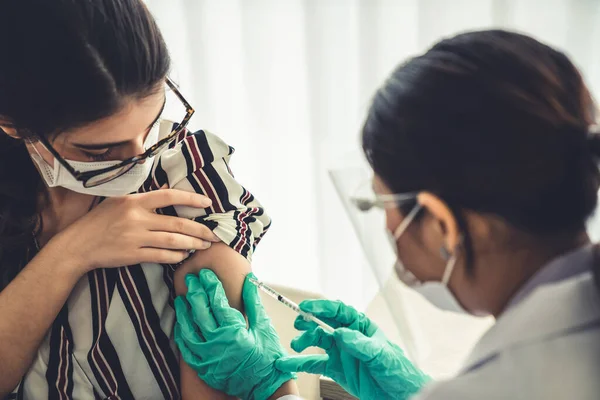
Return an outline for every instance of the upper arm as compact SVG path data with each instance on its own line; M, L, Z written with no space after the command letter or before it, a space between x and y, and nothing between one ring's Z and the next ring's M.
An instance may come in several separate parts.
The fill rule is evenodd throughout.
M209 249L197 252L180 266L175 275L175 290L178 295L186 292L184 280L187 273L196 273L202 268L211 268L222 281L231 306L241 307L241 289L245 276L250 270L250 262L254 249L265 233L270 225L270 220L262 206L249 191L236 181L229 166L229 161L234 150L217 136L205 131L199 131L193 134L189 134L172 148L163 152L156 164L154 172L155 179L166 181L172 188L204 194L212 200L212 207L203 210L182 206L177 206L163 210L163 212L192 219L209 227L221 241ZM162 181L155 184L162 185Z
M185 276L189 273L196 273L203 268L209 268L214 271L221 281L230 305L239 310L243 310L241 293L245 277L250 271L250 262L254 249L265 233L270 225L270 220L263 208L253 195L236 181L228 165L233 149L216 136L207 132L201 131L189 134L181 141L162 153L155 164L153 178L147 189L158 188L167 183L172 188L200 193L212 199L212 207L202 210L180 206L160 210L164 213L192 219L209 227L221 241L212 245L209 249L196 252L177 269L174 278L175 294L181 295L186 293ZM187 364L181 360L181 385L183 398L226 398L223 394L217 393L200 380Z
M185 285L185 276L189 273L197 274L200 269L207 268L211 269L219 278L222 283L231 307L242 310L241 297L242 288L245 277L251 270L249 262L238 253L223 243L215 243L210 249L197 252L182 264L176 272L174 281L176 294L179 295L187 293L187 289Z
M245 277L250 270L249 262L242 256L224 243L215 243L210 249L197 252L175 271L174 282L176 294L182 295L188 292L185 283L185 276L189 273L196 273L203 268L209 268L214 271L221 281L228 299L230 306L242 311L242 289ZM181 373L181 387L182 399L200 399L204 398L219 399L229 399L230 397L211 388L198 377L193 369L182 360L180 361Z

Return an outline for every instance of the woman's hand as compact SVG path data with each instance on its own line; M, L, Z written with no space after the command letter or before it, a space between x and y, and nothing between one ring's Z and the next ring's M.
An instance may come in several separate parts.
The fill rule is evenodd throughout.
M245 309L248 319L248 328L245 319L239 311L230 307L221 283L215 274L209 269L200 270L199 276L191 275L186 276L188 291L186 298L181 296L176 299L175 304L177 319L175 327L175 340L186 363L193 368L201 379L213 388L243 399L266 399L273 395L281 386L294 377L292 373L278 371L274 367L274 362L285 354L275 330L261 303L256 287L246 279L242 295Z
M56 317L82 275L94 268L126 266L142 262L177 263L189 257L189 250L210 248L210 242L218 240L207 227L199 223L183 218L155 214L156 209L174 205L182 205L200 208L208 207L212 203L205 196L180 190L163 189L151 192L107 199L98 206L52 238L15 278L0 293L0 360L11 360L7 362L0 361L0 399L14 388L30 367L40 345Z
M218 239L207 226L184 218L157 214L154 210L170 206L179 205L200 208L205 208L211 206L211 200L203 195L172 189L162 189L156 191L106 199L98 206L82 217L50 241L48 245L59 245L66 256L71 256L77 260L84 273L92 269L124 266L146 262L176 264L186 259L191 251L205 249Z
M380 329L363 314L339 301L319 300L306 300L299 305L302 310L312 314L334 328L333 334L327 333L313 322L304 320L300 315L294 323L295 329L307 331L292 341L291 346L295 351L300 352L309 347L314 346L324 349L326 354L284 357L276 360L276 366L279 370L287 372L304 372L329 376L350 393L358 398L381 399L406 399L420 390L431 379L411 363L400 348L388 340Z

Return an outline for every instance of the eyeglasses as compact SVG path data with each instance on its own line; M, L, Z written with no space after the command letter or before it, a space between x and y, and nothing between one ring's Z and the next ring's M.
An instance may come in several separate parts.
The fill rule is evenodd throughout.
M417 193L409 193L405 194L395 194L377 195L372 199L366 198L354 197L349 200L361 211L365 212L369 211L373 208L383 209L397 207L399 204L417 200L416 199Z
M360 211L367 212L374 208L384 209L398 207L398 205L404 203L413 202L417 199L418 192L413 192L398 194L376 194L373 190L371 184L371 178L358 186L355 191L354 195L350 196L350 202Z
M79 181L83 182L83 187L88 188L95 187L115 179L131 170L135 165L157 154L184 130L195 111L178 90L173 82L167 77L166 85L183 105L185 109L185 115L179 124L175 125L171 133L147 149L144 153L124 160L115 165L93 171L89 171L81 172L72 167L51 145L45 136L39 135L37 138L58 161L70 173Z

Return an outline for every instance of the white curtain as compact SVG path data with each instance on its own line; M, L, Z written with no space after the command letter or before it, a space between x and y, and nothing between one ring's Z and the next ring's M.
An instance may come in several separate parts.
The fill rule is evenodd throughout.
M498 27L522 31L566 51L580 67L594 92L600 90L600 2L596 0L206 0L146 0L156 17L168 43L175 65L173 76L197 111L192 123L192 128L212 130L237 149L232 165L236 177L261 200L274 220L273 228L258 248L253 269L264 280L321 292L328 297L341 299L363 307L371 297L374 286L356 237L328 177L327 169L343 164L345 155L357 151L360 128L373 93L399 62L426 49L442 37L468 30ZM463 325L463 319L452 319L443 326ZM475 324L472 332L479 332L479 325Z

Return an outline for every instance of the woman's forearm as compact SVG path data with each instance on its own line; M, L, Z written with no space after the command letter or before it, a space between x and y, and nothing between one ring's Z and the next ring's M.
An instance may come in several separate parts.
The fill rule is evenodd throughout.
M14 389L28 369L39 346L51 325L62 308L73 288L83 274L81 266L76 261L66 258L59 243L50 242L14 279L5 289L0 292L0 361L0 398L3 398Z

